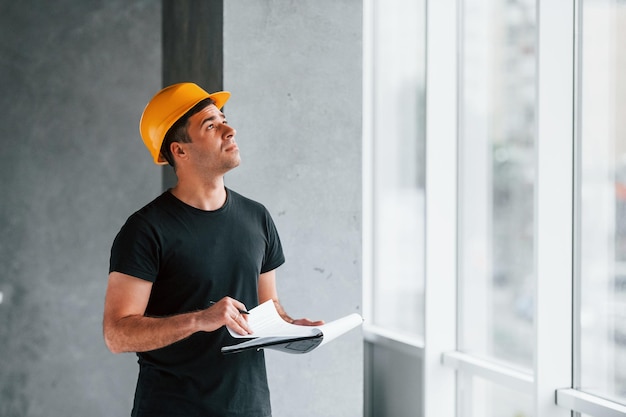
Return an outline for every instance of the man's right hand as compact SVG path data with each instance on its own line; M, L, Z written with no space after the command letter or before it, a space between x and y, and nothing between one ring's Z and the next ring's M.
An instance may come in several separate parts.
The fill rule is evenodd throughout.
M223 325L227 326L235 332L242 335L248 335L253 333L248 325L247 316L239 311L246 311L246 306L242 303L229 297L225 297L214 303L207 309L202 312L202 320L206 322L208 326L206 331L215 331Z

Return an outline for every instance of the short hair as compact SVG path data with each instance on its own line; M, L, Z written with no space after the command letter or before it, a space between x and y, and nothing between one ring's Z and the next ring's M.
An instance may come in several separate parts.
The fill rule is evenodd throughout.
M161 146L160 153L170 166L175 168L175 164L173 156L171 152L171 144L175 142L186 143L190 143L191 139L188 134L187 130L189 118L210 105L215 105L215 101L211 98L207 97L195 105L176 121L165 134L164 139Z

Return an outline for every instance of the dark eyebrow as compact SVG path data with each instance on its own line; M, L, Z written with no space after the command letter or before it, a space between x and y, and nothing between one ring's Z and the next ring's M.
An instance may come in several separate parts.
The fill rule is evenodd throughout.
M201 128L205 123L216 120L218 117L219 116L224 120L226 119L224 114L220 112L219 115L216 116L216 115L211 116L205 119L201 122Z

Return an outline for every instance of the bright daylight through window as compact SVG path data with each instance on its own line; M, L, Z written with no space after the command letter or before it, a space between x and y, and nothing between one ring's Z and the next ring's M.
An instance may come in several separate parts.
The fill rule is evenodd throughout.
M579 263L577 281L579 287L577 303L578 308L576 320L577 329L575 373L575 388L618 402L626 404L626 77L624 70L626 63L626 2L617 0L581 1L582 32L579 65L579 185L579 225L577 245Z
M424 128L425 51L424 6L423 1L403 0L374 2L374 19L375 41L373 51L373 158L374 181L373 188L373 251L374 255L373 304L374 323L387 329L401 332L414 336L423 336L424 270Z
M524 369L532 369L533 360L534 282L534 252L536 159L535 155L536 101L536 6L534 1L465 0L462 7L460 71L459 186L459 351ZM528 417L532 406L532 398L499 390L489 384L465 379L464 392L472 385L471 396L460 394L462 416L469 417ZM479 404L483 404L480 413L473 412Z

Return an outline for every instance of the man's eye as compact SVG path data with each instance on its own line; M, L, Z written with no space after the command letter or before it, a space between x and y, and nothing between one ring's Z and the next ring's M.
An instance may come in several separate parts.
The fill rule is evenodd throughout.
M209 130L214 128L214 125L212 124L208 124L206 129Z

